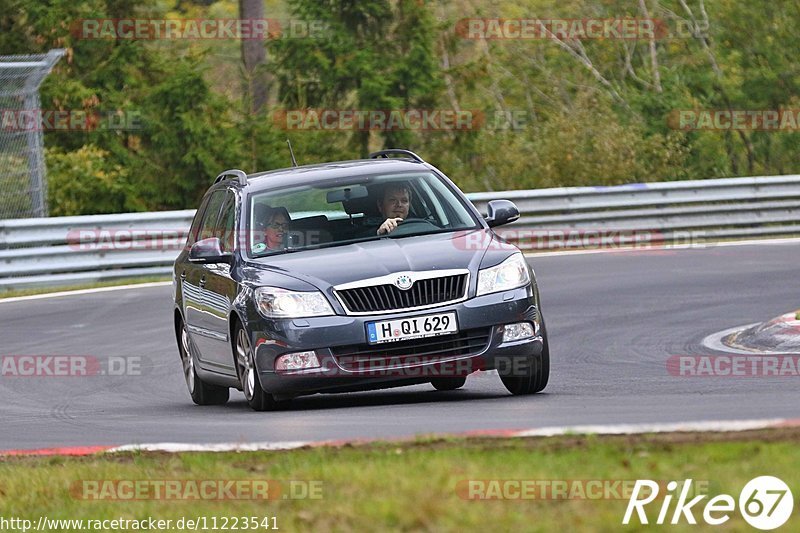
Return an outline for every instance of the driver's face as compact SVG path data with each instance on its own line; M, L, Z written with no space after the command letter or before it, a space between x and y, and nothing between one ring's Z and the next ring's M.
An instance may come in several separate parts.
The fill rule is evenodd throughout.
M266 243L269 249L276 249L280 247L283 241L284 236L289 224L289 220L281 213L277 213L272 219L271 223L267 224L265 231L265 237Z
M379 208L382 215L388 218L407 218L409 211L410 200L408 192L404 189L388 189L384 195L383 201L379 203Z

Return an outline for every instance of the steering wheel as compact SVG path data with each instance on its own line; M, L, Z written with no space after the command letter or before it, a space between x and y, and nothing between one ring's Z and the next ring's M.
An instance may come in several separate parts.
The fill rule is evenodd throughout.
M388 234L389 236L408 235L419 232L427 231L433 229L440 229L442 227L426 219L420 218L409 217L400 222L396 228Z

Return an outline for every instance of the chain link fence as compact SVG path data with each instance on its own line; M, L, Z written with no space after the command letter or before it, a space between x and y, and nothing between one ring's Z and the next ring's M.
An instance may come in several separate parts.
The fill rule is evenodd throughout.
M10 56L0 56L0 219L17 218L44 217L48 216L46 171L43 147L43 136L39 92L40 85L66 51L58 49L45 54Z

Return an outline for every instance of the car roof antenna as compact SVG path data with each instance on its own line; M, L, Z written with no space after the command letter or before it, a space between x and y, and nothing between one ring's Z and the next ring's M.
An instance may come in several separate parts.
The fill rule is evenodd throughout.
M295 157L290 140L288 138L286 141L289 148L293 166L298 167L297 161L296 161Z

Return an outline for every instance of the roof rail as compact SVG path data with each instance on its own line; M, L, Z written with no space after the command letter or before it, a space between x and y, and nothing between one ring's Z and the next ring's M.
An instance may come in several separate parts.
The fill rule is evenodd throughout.
M237 177L239 184L244 186L248 184L247 175L244 171L237 169L231 169L223 172L216 178L214 182L215 184L222 181L228 177Z
M419 163L426 163L423 159L412 151L403 149L385 149L369 154L369 159L376 159L380 157L389 158L389 155L402 155L410 158L414 160Z

